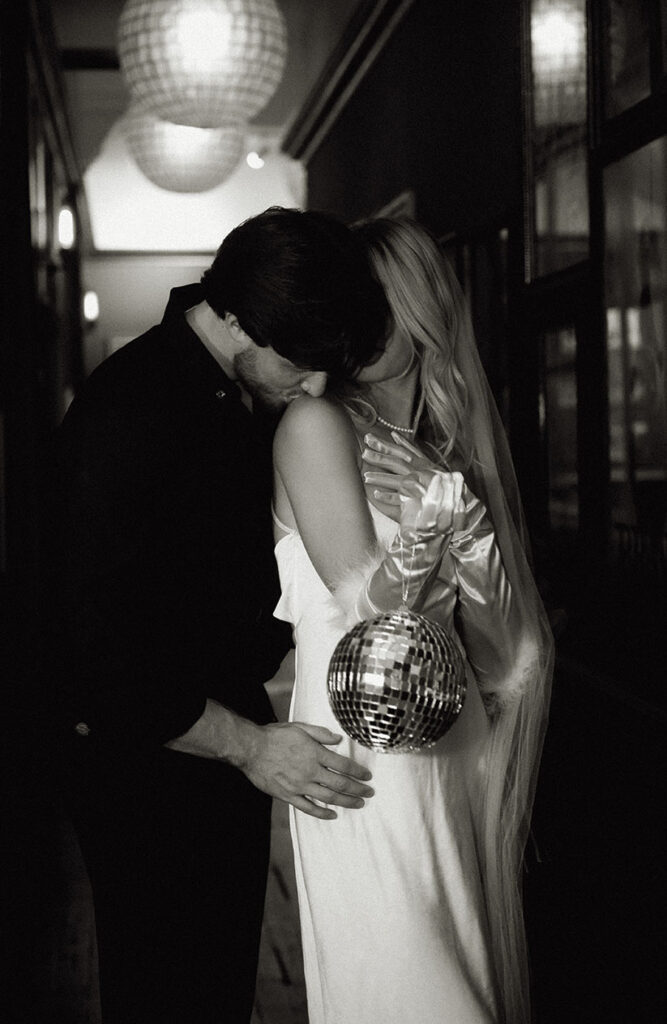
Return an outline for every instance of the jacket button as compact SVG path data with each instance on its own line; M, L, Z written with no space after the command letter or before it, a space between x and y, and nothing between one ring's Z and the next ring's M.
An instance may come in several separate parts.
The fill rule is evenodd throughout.
M84 722L79 722L75 727L75 731L81 736L88 736L90 733L90 729L88 725Z

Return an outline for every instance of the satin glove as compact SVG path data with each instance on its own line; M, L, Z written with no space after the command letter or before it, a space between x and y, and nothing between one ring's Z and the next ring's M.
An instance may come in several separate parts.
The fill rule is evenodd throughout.
M526 607L510 584L493 525L485 505L462 483L460 490L443 503L436 517L436 526L447 533L447 544L439 564L438 579L421 595L432 600L456 600L457 627L489 713L515 700L524 690L535 671L539 653L536 642L537 630L531 609ZM366 481L385 490L373 492L376 499L399 506L414 474L423 481L427 476L461 477L438 469L418 448L393 432L394 445L367 434L364 461L379 468L364 474Z
M393 444L383 440L370 433L364 437L365 446L362 455L366 467L363 473L364 482L373 486L373 496L378 503L385 506L388 515L406 525L404 505L407 498L414 494L410 482L416 478L422 486L426 486L435 476L442 481L432 493L431 506L439 504L434 522L435 528L442 533L458 528L457 519L465 508L462 498L465 487L461 474L438 465L431 460L413 443L408 441L396 432L392 432ZM448 491L445 480L450 477L453 490ZM423 511L428 516L428 508ZM438 494L438 487L442 488Z
M487 711L491 717L522 694L536 668L538 652L528 610L522 605L520 593L516 593L509 580L493 526L484 505L468 490L464 495L466 510L457 520L457 526L450 543L448 565L440 568L449 585L455 579L457 599L457 629L465 648L468 661L474 673Z
M425 460L426 468L411 470L409 466L400 476L395 491L400 512L399 530L391 546L382 556L355 597L352 618L357 621L404 605L417 611L422 607L437 573L453 532L456 512L463 509L462 495L464 486L462 474L439 471ZM367 472L363 475L368 483L382 483L386 474ZM342 591L336 590L340 600Z

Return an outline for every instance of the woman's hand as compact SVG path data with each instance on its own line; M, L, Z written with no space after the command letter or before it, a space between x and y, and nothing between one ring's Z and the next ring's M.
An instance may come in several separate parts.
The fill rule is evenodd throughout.
M401 520L401 496L398 488L403 477L411 473L415 468L435 468L415 445L402 438L395 430L392 434L394 444L382 440L370 432L364 438L365 446L362 457L366 465L363 476L364 482L371 487L374 504L390 518L397 522ZM419 460L419 467L414 464L413 460Z
M371 472L372 479L364 472L364 479L369 483L377 483L388 488L382 499L397 505L399 501L397 495L399 478L415 471L436 471L441 469L431 460L413 443L404 438L398 432L392 431L393 443L385 441L370 432L364 438L365 447L362 456L364 462L379 468L383 472L376 474Z
M365 436L364 462L378 468L364 471L364 481L374 487L373 496L377 501L400 511L401 528L411 530L447 532L452 529L455 514L464 510L463 497L464 482L462 474L441 469L412 443L393 431L394 443L383 441L371 433Z

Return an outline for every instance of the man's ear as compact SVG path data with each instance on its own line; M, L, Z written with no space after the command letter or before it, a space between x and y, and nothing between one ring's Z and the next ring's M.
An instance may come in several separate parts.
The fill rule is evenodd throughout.
M246 332L242 328L237 318L234 314L227 312L224 318L224 323L227 330L233 341L237 351L241 351L247 348L249 344L252 344L252 340Z

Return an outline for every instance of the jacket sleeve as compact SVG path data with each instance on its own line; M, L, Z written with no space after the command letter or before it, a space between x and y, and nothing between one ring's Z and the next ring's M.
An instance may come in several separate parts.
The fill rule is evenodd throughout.
M170 628L178 628L165 600L169 587L168 572L156 559L154 507L157 493L152 476L156 453L141 438L150 438L150 430L133 404L88 401L85 397L75 402L60 431L53 469L52 499L48 509L49 558L46 663L44 667L61 725L117 747L161 743L187 730L202 713L206 698L203 681L197 678L197 663L164 640Z

